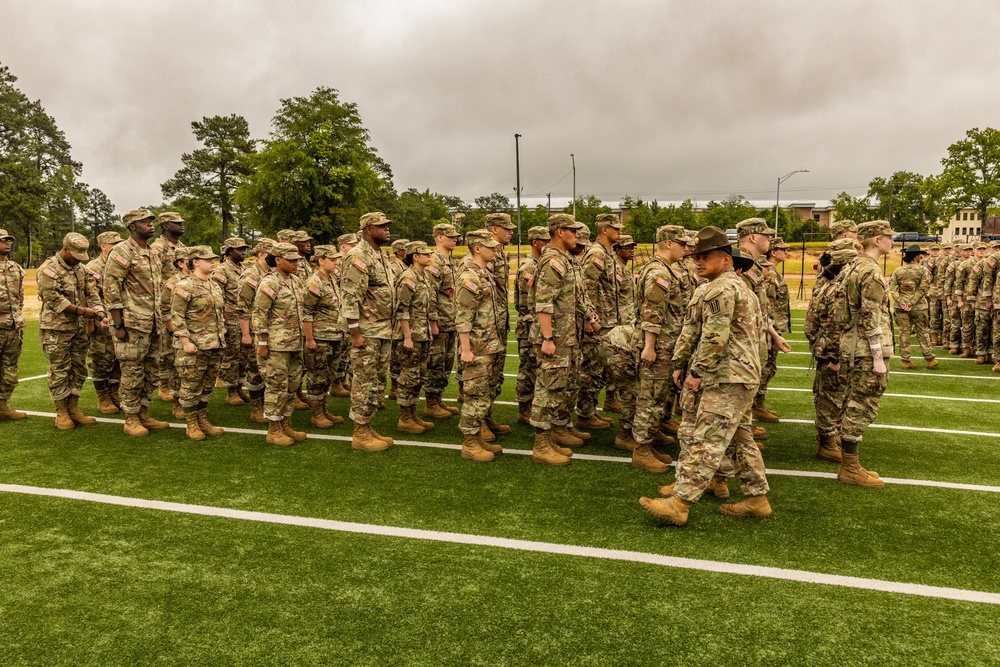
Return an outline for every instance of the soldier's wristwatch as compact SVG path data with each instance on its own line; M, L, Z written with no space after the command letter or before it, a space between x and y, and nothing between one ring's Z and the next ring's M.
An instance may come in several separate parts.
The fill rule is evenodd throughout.
M554 337L543 337L543 341L554 341Z
M112 323L112 325L113 329L118 330L124 328L124 323L122 322L118 322L116 323Z

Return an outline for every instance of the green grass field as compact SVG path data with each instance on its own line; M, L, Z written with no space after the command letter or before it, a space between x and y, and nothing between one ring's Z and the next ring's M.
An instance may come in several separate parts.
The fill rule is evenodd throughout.
M422 539L198 514L27 494L5 486L0 499L0 616L4 620L0 664L73 664L682 665L929 664L994 665L1000 663L1000 605L595 557L457 542L450 535ZM606 549L999 594L1000 462L996 424L1000 374L950 356L932 371L901 372L896 358L878 423L891 428L871 428L862 445L862 461L889 481L883 491L844 486L829 477L837 468L814 458L810 372L798 311L791 335L794 353L783 356L767 402L787 421L770 427L764 456L770 470L772 519L758 522L724 518L711 496L697 503L685 528L659 526L636 502L673 478L634 470L612 446L613 432L598 432L565 470L539 466L510 451L490 465L461 460L456 418L377 455L349 449L350 424L320 432L309 428L307 412L296 412L295 423L317 437L288 449L265 446L263 432L231 433L202 443L186 441L181 428L130 440L114 422L58 433L48 416L0 425L0 483L388 527ZM531 430L516 423L512 376L507 378L495 415L515 430L500 441L510 450L530 450ZM43 377L20 383L10 404L21 409L52 413ZM219 425L258 431L217 389L210 414ZM21 378L45 374L35 321L26 332ZM377 416L376 428L392 436L398 409L392 403ZM88 384L81 408L96 415L94 392ZM335 412L346 415L347 399L331 399ZM168 419L168 405L156 402L153 415ZM516 373L516 358L508 357L507 374Z

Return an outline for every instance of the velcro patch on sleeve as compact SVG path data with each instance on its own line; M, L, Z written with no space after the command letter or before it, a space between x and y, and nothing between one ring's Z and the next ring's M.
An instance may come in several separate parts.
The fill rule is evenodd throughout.
M246 280L247 284L251 285L252 287L257 288L258 284L258 281L253 278L249 277Z
M51 268L45 267L42 272L49 277L55 279L56 275L54 271Z
M552 260L551 264L553 268L555 268L560 274L564 274L566 269L565 265L558 260Z
M262 286L261 289L262 291L273 299L275 298L275 293L273 289L268 286Z
M320 290L318 286L314 285L313 285L308 288L309 292L317 296L320 296Z
M671 287L670 282L666 279L662 277L658 277L655 282L659 286L666 291L670 291Z
M464 286L472 292L477 293L479 289L479 286L471 280L464 281Z
M219 282L223 284L227 283L227 278L224 273L218 272L214 274L215 279Z
M439 275L440 272L438 268L433 266L428 266L426 270L436 276Z
M410 289L415 291L416 287L416 285L414 281L410 279L405 279L404 282Z
M753 269L746 271L746 273L754 282L758 282L759 278Z
M129 259L123 255L120 254L115 256L115 260L122 266L127 268L130 263Z
M596 256L595 256L593 257L592 258L592 262L598 266L603 269L605 265L604 261L600 258Z
M623 282L624 279L622 275L620 274L616 274L616 276L615 276L618 282Z
M359 258L355 258L352 263L359 269L363 271L367 270L367 266L365 262Z
M181 287L177 287L174 291L174 294L186 300L190 300L191 294L187 291Z
M101 275L99 272L95 271L90 271L91 275L96 279L99 280L101 279Z
M706 302L706 304L712 314L718 314L721 310L721 304L719 299L720 298L716 297Z

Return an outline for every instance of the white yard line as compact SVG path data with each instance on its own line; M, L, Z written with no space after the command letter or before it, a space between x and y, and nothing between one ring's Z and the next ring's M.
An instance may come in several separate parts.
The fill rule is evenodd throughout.
M869 428L896 430L957 435L979 437L1000 438L1000 432L987 432L956 430L933 427L920 427L874 423L869 425ZM803 424L814 425L814 420L781 418L781 423Z
M39 379L46 378L48 377L48 374L42 374L44 375L39 375L22 378L19 378L18 381L19 383L22 382Z
M918 377L922 379L945 378L955 378L977 380L1000 380L1000 375L986 376L939 373L935 371L914 371L890 370L890 378L901 375ZM778 365L777 369L814 372L816 368L811 368L803 366L792 366Z
M885 397L895 397L899 398L944 401L950 401L976 403L983 403L1000 404L1000 399L967 398L930 395L922 395L893 393L887 392L882 395ZM814 391L810 388L788 388L769 386L767 391L794 392L811 393Z
M506 549L527 552L641 563L665 567L781 580L986 604L1000 604L1000 594L980 591L830 574L782 568L678 557L649 553L479 535L339 521L334 520L126 497L69 490L2 484L0 492L50 497L142 509L309 528L349 533Z

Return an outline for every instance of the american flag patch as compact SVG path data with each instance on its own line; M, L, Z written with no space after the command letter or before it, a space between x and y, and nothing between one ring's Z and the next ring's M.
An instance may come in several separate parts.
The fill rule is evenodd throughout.
M366 270L367 266L365 262L358 258L353 259L353 264L358 268L362 270Z
M551 264L560 274L564 274L565 270L565 266L558 260L552 260Z
M320 290L318 286L313 285L308 288L311 293L317 296L321 295L320 294Z
M755 273L752 269L746 272L748 276L749 276L755 281L759 280L759 279L756 273Z
M258 286L258 281L253 278L249 277L246 280L247 284L248 284L255 288Z
M178 287L174 290L174 294L186 300L190 300L191 296L187 291L182 288Z
M128 258L120 254L115 256L115 260L124 267L128 267L130 262Z
M662 277L658 277L655 282L658 285L668 292L671 288L669 281Z
M215 279L221 283L226 284L227 280L226 276L222 273L218 273L214 274Z
M405 279L404 282L411 290L415 290L416 286L414 281L410 279Z
M54 271L50 268L44 268L42 272L46 275L53 279L57 277Z
M273 289L267 286L262 286L261 289L262 291L273 299L275 297L275 293Z
M603 269L605 265L603 260L595 256L592 259L593 263L597 265Z
M464 282L464 286L468 289L473 292L478 292L478 285L471 281L468 280Z
M428 266L426 270L430 272L435 276L439 275L439 269L433 266Z

